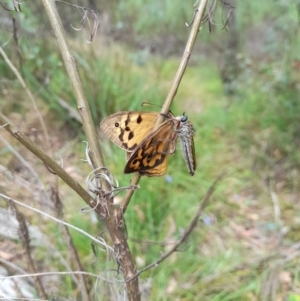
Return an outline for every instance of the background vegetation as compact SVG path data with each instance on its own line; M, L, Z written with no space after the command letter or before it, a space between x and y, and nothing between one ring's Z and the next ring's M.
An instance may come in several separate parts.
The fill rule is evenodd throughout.
M196 129L197 170L194 177L190 177L179 151L170 157L167 175L161 178L143 178L126 214L128 238L138 269L151 263L178 238L193 216L208 188L218 175L225 170L228 176L219 185L197 228L183 249L157 267L141 275L141 288L146 300L300 300L299 260L300 244L299 164L300 160L300 42L299 35L300 1L253 1L236 2L235 14L226 32L223 28L222 21L226 12L220 4L211 33L205 23L201 29L196 47L172 108L176 115L186 112ZM100 12L99 29L92 43L87 43L90 33L88 22L79 32L82 10L61 3L57 5L75 55L85 90L90 101L95 123L111 113L124 110L141 110L140 105L144 100L160 105L164 100L178 65L189 30L184 24L192 19L194 3L185 1L141 1L137 0L117 1L90 1L75 2ZM35 97L48 129L57 160L63 159L65 169L83 184L90 171L89 165L79 159L84 158L84 139L80 122L70 114L70 107L76 108L76 103L54 39L41 3L27 1L21 6L22 12L10 12L0 7L0 42L9 57L18 68ZM2 129L1 134L1 165L0 192L50 214L54 211L49 203L45 203L38 192L40 188L21 162L10 150L9 143L36 171L48 192L52 184L48 170ZM36 113L7 64L0 57L0 106L3 113L43 148L46 144ZM34 259L39 263L39 270L63 271L67 269L49 248L53 245L58 253L69 261L69 247L59 226L28 210L22 211L29 223L45 236L43 240L32 237ZM103 225L90 213L81 213L82 201L60 182L59 191L63 206L64 219L94 236L105 234ZM1 201L3 214L0 245L2 262L6 259L26 271L22 258L22 245L16 235L17 227L7 226L7 201ZM115 268L100 251L94 253L89 239L76 232L71 234L85 269L95 273ZM131 177L123 174L124 152L105 139L99 130L108 166L123 187L128 185ZM60 300L75 300L77 292L69 276L55 276L45 281L47 293ZM90 278L89 283L99 301L108 299L112 291ZM87 12L91 27L93 22L93 13ZM17 31L13 32L13 18L16 22ZM5 5L11 8L12 1L6 1ZM61 100L65 101L69 107L62 107ZM8 269L10 275L16 271Z

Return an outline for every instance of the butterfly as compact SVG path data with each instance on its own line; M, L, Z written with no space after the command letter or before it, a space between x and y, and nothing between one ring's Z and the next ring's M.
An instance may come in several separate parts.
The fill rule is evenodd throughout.
M160 114L155 112L120 112L109 116L102 121L100 125L101 129L109 139L120 147L127 151L127 163L123 173L128 173L139 172L140 175L155 176L161 176L165 174L167 167L167 156L174 153L176 149L176 142L178 135L181 140L183 155L192 176L196 168L195 159L194 144L193 140L194 130L186 115L176 117L170 112L165 116L165 120L154 132L153 129L157 119Z

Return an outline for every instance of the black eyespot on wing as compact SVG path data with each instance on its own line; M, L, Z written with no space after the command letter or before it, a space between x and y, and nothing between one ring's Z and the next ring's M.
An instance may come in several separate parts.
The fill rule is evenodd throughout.
M115 127L119 127L119 123L117 121L115 124Z
M141 123L143 119L142 119L141 115L139 115L136 121L138 125L139 124Z
M130 140L134 137L134 133L131 131L128 136L128 140Z

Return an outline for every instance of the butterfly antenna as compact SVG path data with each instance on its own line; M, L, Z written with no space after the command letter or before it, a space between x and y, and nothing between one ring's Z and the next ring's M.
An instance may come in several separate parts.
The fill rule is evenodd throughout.
M142 106L149 105L155 106L161 108L161 107L162 106L158 105L148 102L144 102L140 105Z

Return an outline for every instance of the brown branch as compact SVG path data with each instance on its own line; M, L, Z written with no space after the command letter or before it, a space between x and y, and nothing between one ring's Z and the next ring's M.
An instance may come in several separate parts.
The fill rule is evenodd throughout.
M178 88L187 66L197 37L202 19L205 11L208 0L203 0L199 2L199 7L196 9L194 18L189 37L182 57L180 64L173 80L173 82L166 99L161 110L161 114L158 119L156 126L162 123L163 119L163 114L167 114L174 99L177 93Z
M165 116L169 112L172 102L175 97L182 78L187 66L190 57L194 46L199 29L204 13L208 0L203 0L199 2L199 6L195 13L193 20L193 24L190 33L183 55L181 61L166 99L163 105L155 126L153 132L163 121ZM124 215L129 204L131 198L134 192L129 190L128 190L122 201L122 205L118 214L119 219ZM132 185L138 185L139 181L141 177L137 172L132 180Z
M138 280L135 267L133 263L133 259L128 246L125 235L120 225L124 214L114 214L114 210L111 199L107 197L100 191L98 195L99 200L98 205L81 186L68 175L59 165L54 162L39 148L35 145L21 132L12 128L10 124L4 127L18 140L35 154L56 174L60 177L82 197L99 215L103 219L113 241L116 258L124 275L128 298L130 301L135 300L140 300L138 284ZM67 43L64 31L53 0L42 0L52 26L53 31L57 39L66 69L68 73L77 101L78 106L82 119L90 150L89 155L94 168L104 167L104 163L93 122L91 117L91 113L85 96L72 53ZM199 30L200 22L208 0L202 0L197 11L188 42L172 86L164 105L162 109L162 113L166 114L176 94L180 82L186 67ZM0 124L4 124L7 122L4 118L0 116ZM133 181L132 184L136 185L140 176L135 176L137 182ZM102 186L105 188L107 182L103 181ZM124 211L125 212L131 196L130 196ZM157 122L157 127L162 120Z
M37 272L31 252L30 244L30 240L29 233L25 218L24 217L19 211L16 205L12 202L10 202L10 206L14 209L19 225L20 236L25 254L25 258L27 263L27 267L29 271L33 274ZM47 296L40 277L33 277L36 289L38 292L39 296L43 299L47 299Z
M137 277L142 273L149 269L158 265L163 261L168 258L171 254L178 250L178 248L188 237L192 232L196 226L198 222L198 220L202 213L209 200L215 189L217 184L224 178L225 174L225 173L220 174L208 190L205 197L199 207L193 219L188 227L185 231L181 238L179 239L169 251L164 254L156 261L150 264L141 270L136 273L133 277Z
M0 113L0 127L2 124L7 131L37 157L57 175L82 197L85 202L90 206L95 206L96 202L91 197L86 190L67 173L55 162L38 146L32 141L22 132L12 126L8 120Z
M17 51L17 55L19 59L20 70L21 69L22 71L22 65L23 59L20 47L19 47L18 30L16 20L13 16L12 20L13 24L13 37L16 47Z
M89 146L90 152L90 157L92 161L94 167L105 167L103 158L101 153L95 128L93 122L91 113L84 90L83 89L81 80L78 73L76 64L75 63L75 59L69 46L66 39L64 30L54 2L51 0L43 0L44 6L49 18L54 33L56 37L65 66L77 101L78 108L82 118L82 122Z
M232 5L232 4L221 1L221 2L226 10L227 10L226 18L223 26L222 30L227 28L228 25L229 27L229 22L234 12L235 8L236 7Z
M104 162L97 137L90 110L75 63L75 59L68 44L63 27L54 2L51 0L43 0L43 3L59 46L62 57L74 91L80 113L82 117L82 122L87 139L89 148L89 157L94 168L94 169L105 168ZM99 201L91 207L96 211L104 222L113 242L114 249L116 258L120 266L126 282L126 288L128 299L131 301L140 301L140 295L137 277L132 281L128 281L136 272L136 268L126 240L125 234L119 226L122 219L121 215L119 220L114 212L114 208L112 205L112 199L100 191L97 197ZM104 190L108 190L108 184L104 179L100 179Z

